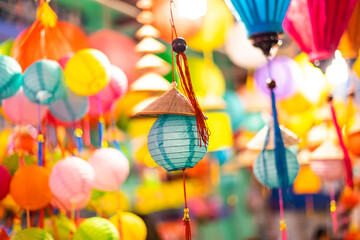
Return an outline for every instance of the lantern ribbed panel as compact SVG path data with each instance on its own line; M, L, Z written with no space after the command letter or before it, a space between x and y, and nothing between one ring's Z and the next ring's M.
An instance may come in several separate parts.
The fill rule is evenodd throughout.
M15 59L12 58L4 55L0 55L0 99L4 99L13 96L19 89L22 84L22 70L20 66Z
M160 116L151 128L148 137L148 148L151 156L157 164L163 167L168 171L173 171L182 169L191 168L203 158L207 150L204 145L199 146L196 121L195 117L191 116L177 115L165 114Z
M47 105L63 97L65 93L64 76L63 72L60 66L56 61L48 60L43 60L36 62L27 68L24 74L23 83L24 94L31 102L38 103L37 94L40 91L44 91L47 93L52 94L50 97L40 102L42 103Z
M93 217L87 219L83 221L75 233L72 240L119 240L119 233L115 226L108 220L103 218L97 217Z
M11 181L10 186L10 193L16 203L21 207L25 209L33 210L37 210L47 206L50 202L53 196L49 187L49 176L48 172L44 167L40 167L36 165L28 165L20 168L14 175Z
M80 119L84 117L84 115L88 112L89 106L89 102L87 97L78 95L74 93L69 89L67 89L65 96L61 99L60 99L49 106L50 111L52 115L60 120L67 122L73 122Z
M286 174L281 173L277 172L275 156L275 150L266 150L260 153L254 164L253 169L254 174L258 181L262 183L262 184L271 188L280 188L287 187L291 185L295 179L298 173L299 169L299 165L296 158L295 154L289 150L285 149L286 158L286 162L287 168L286 166L287 174L288 178L285 185L282 186L280 181Z
M95 173L94 187L99 190L106 191L114 191L118 190L120 186L126 179L129 173L129 164L128 160L124 154L118 150L113 148L102 148L93 152L93 153L87 161L93 166Z
M85 194L84 193L81 197L79 194L79 198L76 199L76 201L70 201L70 199L66 198L57 198L55 195L54 197L51 201L51 205L55 207L63 210L68 211L78 210L83 208L87 205L91 198L91 192L92 194L91 190L87 195Z
M302 51L306 52L309 56L309 60L311 61L327 59L334 56L335 51L339 44L340 40L348 25L348 23L357 0L343 0L339 1L329 0L292 0L288 12L284 21L283 27L293 40L298 44Z
M236 17L238 21L242 21L245 25L248 32L248 36L259 33L272 32L283 32L282 23L291 0L225 0L225 1L235 17Z
M345 171L344 167L344 163L342 159L334 160L311 160L310 163L310 167L313 172L318 176L324 180L330 181L334 181L339 179L344 176Z
M67 199L75 203L79 200L83 199L85 195L88 196L92 189L95 175L93 168L89 163L84 160L80 158L74 157L68 157L56 163L51 172L50 176L49 185L52 192L55 196L61 199Z
M39 228L25 228L15 233L10 239L13 240L54 240L54 238L47 232L46 231Z

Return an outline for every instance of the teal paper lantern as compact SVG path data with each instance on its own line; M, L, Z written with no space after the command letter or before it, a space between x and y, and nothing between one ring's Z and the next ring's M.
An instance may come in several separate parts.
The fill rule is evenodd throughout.
M97 217L93 217L87 219L83 221L75 233L72 240L119 240L119 233L115 226L108 220L104 218Z
M40 101L41 104L48 105L64 97L66 91L64 83L65 79L63 72L60 66L56 61L48 60L42 60L34 63L28 67L24 73L23 79L24 83L23 89L26 96L31 102L37 103Z
M274 32L283 33L282 23L290 3L290 0L225 0L225 1L235 17L238 21L242 21L245 25L248 32L248 36L251 36L255 34Z
M296 177L298 173L299 169L299 164L295 154L289 150L285 148L286 163L281 166L280 168L276 166L275 150L265 150L260 153L257 158L253 166L253 171L256 178L262 184L271 188L284 188L288 187L292 184Z
M49 108L52 115L58 119L65 122L73 122L82 119L88 111L89 107L88 101L88 97L84 96L81 96L76 94L69 89L67 89L66 93L63 98L58 100L52 104L51 104Z
M19 89L22 84L22 70L20 66L15 59L5 55L0 55L0 99L3 99L8 98L14 95Z
M13 240L54 240L54 238L47 232L46 231L39 228L25 228L15 233L10 239Z
M205 147L203 143L200 148L199 143L196 120L195 116L191 116L168 114L164 114L157 119L151 128L148 137L148 150L153 160L168 171L174 171L184 169L191 168L203 158L207 151L207 147Z

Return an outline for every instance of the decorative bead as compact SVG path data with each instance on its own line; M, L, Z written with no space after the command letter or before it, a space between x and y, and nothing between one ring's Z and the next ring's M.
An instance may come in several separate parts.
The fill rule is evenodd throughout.
M330 203L330 210L331 212L335 212L336 210L336 201L332 200Z
M330 102L333 100L333 96L331 95L330 94L327 98L327 101Z
M103 140L101 145L103 149L104 148L107 148L108 146L108 145L107 141Z
M281 220L280 223L280 230L282 231L286 230L286 224L284 220Z
M269 79L266 80L267 84L270 89L274 89L276 86L276 82L273 80L269 78Z
M174 39L172 43L172 47L173 51L177 53L184 52L185 52L187 48L187 44L184 38L179 37L179 38Z
M80 128L76 128L74 133L76 137L80 137L78 138L82 137L83 133L83 132Z
M189 213L189 209L187 208L184 209L184 214L183 221L190 221Z
M37 140L39 141L37 142L44 142L45 141L44 138L43 134L39 133L41 134L38 134Z

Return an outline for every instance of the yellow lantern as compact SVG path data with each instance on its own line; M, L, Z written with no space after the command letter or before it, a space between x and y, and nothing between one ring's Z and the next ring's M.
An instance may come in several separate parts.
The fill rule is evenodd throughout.
M120 236L121 234L121 240L145 240L147 235L147 229L145 224L143 220L138 216L130 212L119 212L109 219L115 226L115 227L121 231Z

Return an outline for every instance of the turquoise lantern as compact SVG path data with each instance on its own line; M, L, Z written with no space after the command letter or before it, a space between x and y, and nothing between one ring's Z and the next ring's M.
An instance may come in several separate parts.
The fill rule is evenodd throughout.
M22 70L20 66L15 59L5 55L0 55L0 99L3 99L8 98L14 95L19 89L22 84Z
M65 94L64 97L51 104L49 107L51 114L58 119L65 122L74 122L83 118L88 111L89 106L88 102L88 97L84 96L81 96L74 93L69 89L67 89Z
M48 60L41 60L34 63L28 67L24 73L23 80L24 84L23 89L26 96L31 102L43 104L48 105L64 97L66 91L64 83L65 79L63 72L60 66L56 61Z
M196 124L196 118L192 116L169 114L165 114L160 116L151 128L148 137L148 147L150 155L157 164L163 167L168 171L182 170L183 169L191 168L203 158L206 153L207 149L204 145L199 146L198 141L198 136Z
M270 54L270 50L273 46L277 44L279 39L279 34L283 33L282 23L290 3L290 0L225 0L229 8L237 20L244 23L248 32L248 35L253 41L254 46L258 47L263 50L264 54L268 57Z

